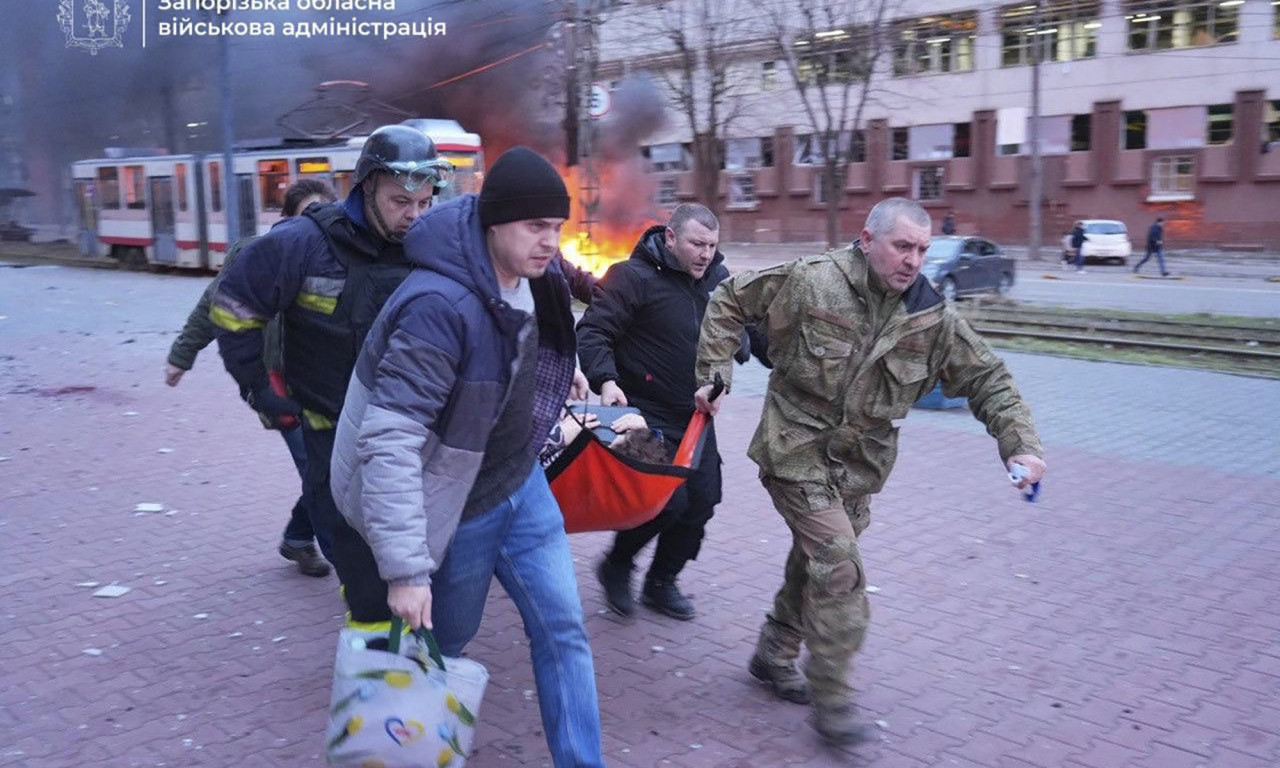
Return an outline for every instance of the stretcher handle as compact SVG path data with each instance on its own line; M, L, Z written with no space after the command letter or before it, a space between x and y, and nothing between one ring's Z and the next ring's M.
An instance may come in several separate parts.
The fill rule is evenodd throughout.
M703 432L710 418L708 414L695 410L673 459L673 465L691 468L693 459L696 452ZM712 388L708 396L708 401L713 401L723 394L726 385L718 372L714 378Z

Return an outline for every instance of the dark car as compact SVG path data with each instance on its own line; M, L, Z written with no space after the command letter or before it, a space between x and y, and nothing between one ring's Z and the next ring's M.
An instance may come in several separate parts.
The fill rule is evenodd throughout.
M1015 260L1004 256L998 244L981 237L942 236L933 238L921 271L941 292L949 301L964 295L983 293L1003 294L1013 286L1016 273Z

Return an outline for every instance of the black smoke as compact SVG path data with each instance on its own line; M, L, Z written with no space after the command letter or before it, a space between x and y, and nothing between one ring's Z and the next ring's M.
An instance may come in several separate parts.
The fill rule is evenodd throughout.
M391 12L231 12L228 20L276 22L276 37L233 37L230 42L235 131L238 139L282 136L281 116L315 96L315 86L325 81L352 80L369 84L372 97L416 117L450 117L483 137L489 161L512 144L530 145L561 163L565 160L563 57L559 31L565 3L542 0L399 0ZM25 1L8 11L6 51L0 54L0 67L16 69L17 78L0 78L0 83L17 81L16 117L0 124L11 135L3 137L22 148L30 176L27 183L45 199L64 197L45 211L67 221L67 165L77 159L99 157L107 146L164 148L172 152L217 151L221 143L218 44L215 38L162 38L157 27L176 18L204 19L201 13L159 12L159 0L127 0L131 17L124 48L107 48L94 55L66 48L58 25L56 0ZM651 85L633 79L618 89L613 113L597 125L599 152L613 162L635 162L640 140L661 123L664 106ZM448 34L424 38L286 38L279 35L283 21L327 21L331 16L342 21L354 16L369 20L446 23ZM147 48L141 48L143 2L147 3Z

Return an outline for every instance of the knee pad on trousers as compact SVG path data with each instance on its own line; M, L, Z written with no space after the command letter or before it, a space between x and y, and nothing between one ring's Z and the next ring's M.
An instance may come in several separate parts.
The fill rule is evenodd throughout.
M808 565L809 576L813 585L820 593L834 597L851 595L865 587L862 569L855 542L851 539L841 539L827 541L818 548Z

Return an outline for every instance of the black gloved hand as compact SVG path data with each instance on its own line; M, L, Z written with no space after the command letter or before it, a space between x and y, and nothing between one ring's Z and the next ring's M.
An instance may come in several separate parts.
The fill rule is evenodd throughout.
M286 396L278 394L266 383L248 392L246 399L247 403L276 429L291 429L297 426L302 408L297 402Z

